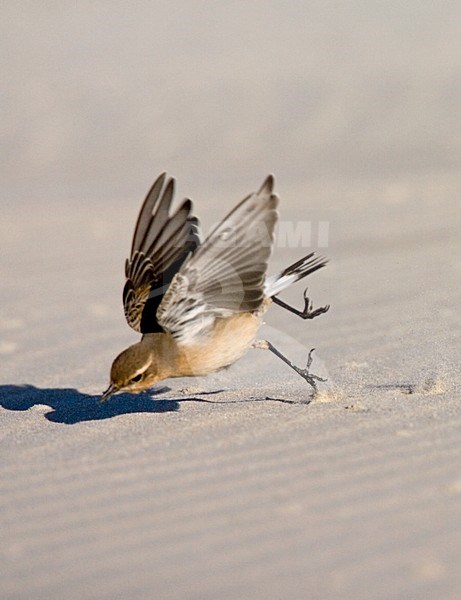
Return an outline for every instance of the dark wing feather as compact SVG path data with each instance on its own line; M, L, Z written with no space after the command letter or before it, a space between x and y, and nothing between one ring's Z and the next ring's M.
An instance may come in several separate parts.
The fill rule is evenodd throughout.
M142 333L159 332L163 331L157 320L156 311L172 279L186 259L200 244L199 222L192 214L192 202L188 199L184 200L174 214L169 216L174 193L174 178L167 179L164 172L154 183L143 204L135 228L130 257L125 264L125 274L127 279L123 292L124 311L128 324L134 329Z

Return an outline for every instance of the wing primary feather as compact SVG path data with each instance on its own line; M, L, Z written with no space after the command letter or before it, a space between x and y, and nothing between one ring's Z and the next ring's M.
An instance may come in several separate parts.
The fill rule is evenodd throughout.
M149 249L154 245L156 240L167 225L170 219L169 214L174 192L174 179L170 178L167 183L165 188L161 196L154 216L152 217L150 225L143 238L141 248L147 254L149 254Z
M183 203L169 220L165 223L163 228L159 230L156 238L152 240L147 250L147 254L153 253L152 252L154 245L161 247L164 245L165 241L174 237L187 221L187 218L190 212L192 204L190 200L185 200Z
M274 186L274 176L270 173L266 178L262 185L257 193L259 195L268 195L272 194Z
M134 232L131 250L131 256L135 250L140 248L140 242L144 237L151 223L153 211L155 206L158 201L167 174L164 171L156 180L153 184L148 193L141 208L137 221Z

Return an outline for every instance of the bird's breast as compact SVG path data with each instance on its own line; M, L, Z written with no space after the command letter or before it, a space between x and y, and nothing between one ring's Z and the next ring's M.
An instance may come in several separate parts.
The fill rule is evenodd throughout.
M182 376L205 375L232 364L244 355L251 345L261 324L261 315L249 313L244 313L221 319L217 319L213 331L206 340L201 343L188 346L184 345L178 345L178 365Z

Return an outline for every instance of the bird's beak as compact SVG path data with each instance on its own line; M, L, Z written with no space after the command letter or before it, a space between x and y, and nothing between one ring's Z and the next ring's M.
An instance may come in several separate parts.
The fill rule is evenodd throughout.
M120 390L113 384L112 384L106 389L108 390L105 390L100 399L100 403L102 403L109 399L114 394Z

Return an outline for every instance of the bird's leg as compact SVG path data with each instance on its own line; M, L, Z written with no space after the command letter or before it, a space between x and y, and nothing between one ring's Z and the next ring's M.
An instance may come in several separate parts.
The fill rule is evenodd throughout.
M295 365L286 357L282 354L267 340L256 340L251 347L256 348L269 350L273 353L300 375L313 389L315 394L317 391L316 381L324 382L327 380L309 372L310 367L312 363L312 354L315 349L314 348L310 350L305 368L303 369Z
M328 311L331 305L328 305L314 309L312 303L307 295L307 287L304 291L304 309L301 311L289 305L275 296L272 297L273 302L280 306L297 315L304 319L312 319Z

